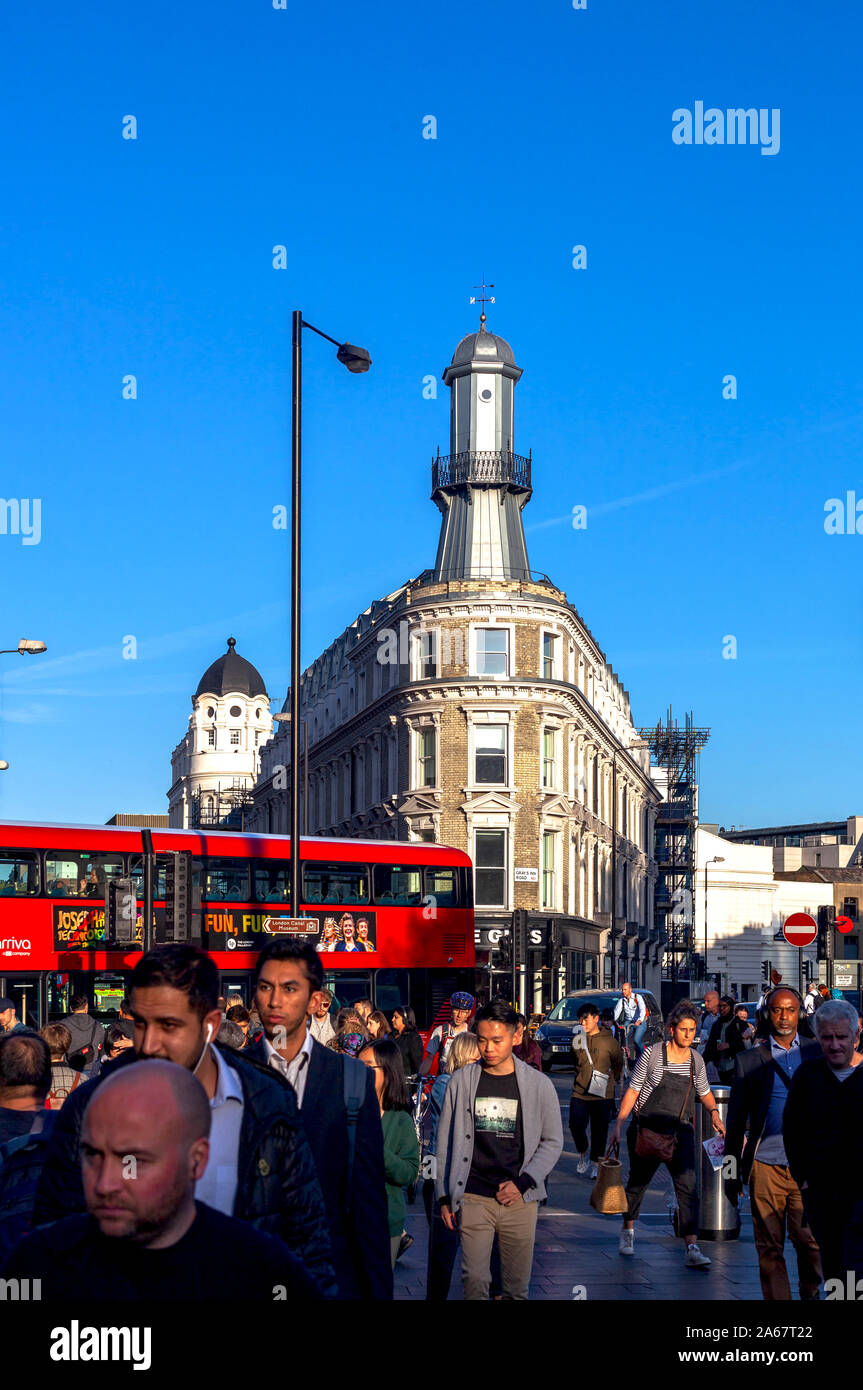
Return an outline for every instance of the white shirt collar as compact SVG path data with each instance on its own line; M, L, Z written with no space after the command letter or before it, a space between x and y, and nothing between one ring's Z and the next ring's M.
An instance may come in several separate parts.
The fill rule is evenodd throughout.
M216 1108L231 1100L236 1100L243 1104L243 1096L242 1085L238 1074L221 1055L218 1048L212 1047L211 1051L216 1063L218 1073L216 1089L214 1095L210 1101L211 1108Z
M296 1072L308 1065L312 1053L314 1041L309 1029L307 1028L302 1046L290 1063L286 1061L267 1038L264 1039L267 1051L269 1064L277 1066L286 1076L290 1070ZM301 1061L304 1056L307 1061Z

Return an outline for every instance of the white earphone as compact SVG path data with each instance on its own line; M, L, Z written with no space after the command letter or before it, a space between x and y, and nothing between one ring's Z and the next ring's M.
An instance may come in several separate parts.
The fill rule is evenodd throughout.
M214 1031L213 1025L209 1024L207 1026L207 1034L201 1053L194 1069L193 1070L193 1075L196 1074L203 1060Z

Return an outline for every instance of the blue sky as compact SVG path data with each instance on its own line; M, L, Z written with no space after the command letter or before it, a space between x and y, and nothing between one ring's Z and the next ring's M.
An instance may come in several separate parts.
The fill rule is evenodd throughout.
M0 816L102 821L117 810L165 810L172 748L183 734L198 677L233 634L281 704L287 677L287 533L272 529L272 506L287 501L291 310L372 351L372 372L349 377L320 340L306 339L303 659L308 662L370 602L434 561L439 517L429 499L431 454L448 446L448 392L438 378L460 337L477 326L467 298L483 273L496 285L488 326L510 340L524 375L517 389L516 448L534 453L534 494L525 515L530 561L567 591L629 690L637 723L652 724L671 705L714 731L702 761L702 815L728 825L814 820L860 812L861 536L824 534L825 501L863 488L860 350L859 16L849 7L614 3L395 5L272 6L272 0L183 6L16 6L0 19L0 437L3 497L42 499L41 543L0 534L0 648L40 636L51 650L39 658L0 657ZM672 111L694 105L780 109L781 148L674 145ZM573 505L588 506L587 530L571 528ZM587 269L572 269L572 245L587 245ZM122 400L122 378L137 376L138 400ZM738 399L722 400L723 376L737 376ZM137 117L138 140L122 140L122 118ZM275 244L287 246L287 270L272 269ZM438 377L437 400L422 399L425 375ZM422 139L424 116L437 117L437 140ZM725 636L737 637L737 660L722 660ZM137 660L122 659L127 635L138 639Z

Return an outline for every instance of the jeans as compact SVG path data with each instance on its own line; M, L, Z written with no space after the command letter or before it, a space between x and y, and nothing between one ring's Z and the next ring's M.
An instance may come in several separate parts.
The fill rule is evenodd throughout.
M679 1236L698 1235L698 1206L696 1190L694 1130L690 1124L680 1124L677 1130L678 1138L671 1161L666 1165L671 1176L679 1208ZM627 1144L630 1157L630 1173L625 1187L629 1205L624 1219L633 1221L637 1220L644 1195L660 1164L660 1159L637 1156L635 1150L638 1122L630 1123L627 1133Z
M588 1124L590 1128L590 1161L596 1162L605 1155L606 1143L610 1120L612 1101L597 1097L587 1100L574 1095L570 1100L569 1126L577 1152L582 1154L588 1151Z
M429 1236L427 1266L426 1301L446 1301L449 1295L452 1273L460 1242L458 1230L450 1231L443 1221L439 1204L434 1197L434 1180L426 1179L423 1186L423 1199L429 1226Z

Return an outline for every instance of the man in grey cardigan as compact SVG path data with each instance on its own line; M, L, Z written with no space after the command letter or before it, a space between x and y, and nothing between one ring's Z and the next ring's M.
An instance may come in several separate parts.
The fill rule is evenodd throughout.
M501 1259L503 1299L528 1300L539 1201L545 1197L545 1180L554 1167L564 1146L558 1096L550 1080L512 1055L518 1014L503 1001L494 1001L476 1012L475 1024L480 1053L480 1064L468 1065L454 1074L446 1090L438 1131L436 1162L436 1192L446 1226L461 1233L464 1292L465 1300L488 1300L491 1250L497 1235Z

